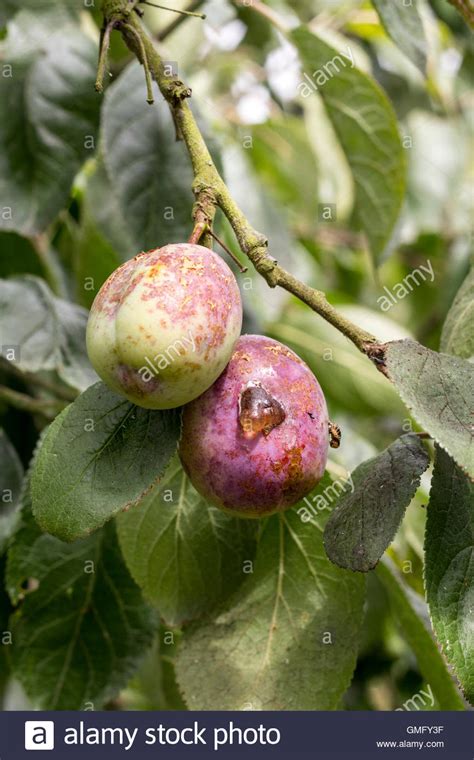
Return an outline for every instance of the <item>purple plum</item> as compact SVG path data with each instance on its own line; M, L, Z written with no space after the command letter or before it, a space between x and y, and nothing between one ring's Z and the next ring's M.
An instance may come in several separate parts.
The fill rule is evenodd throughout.
M245 517L261 517L283 510L295 504L313 489L323 476L326 465L329 439L328 430L328 414L324 395L316 379L306 364L289 348L275 340L259 335L242 335L238 341L231 359L224 372L207 391L184 408L180 456L184 468L198 492L210 503L230 513Z

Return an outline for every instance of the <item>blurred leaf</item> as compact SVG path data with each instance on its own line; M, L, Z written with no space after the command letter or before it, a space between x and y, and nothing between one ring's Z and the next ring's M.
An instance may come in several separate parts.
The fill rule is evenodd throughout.
M245 151L234 145L223 152L224 176L230 192L244 213L255 228L264 232L269 242L269 250L282 266L290 268L298 256L299 276L303 280L308 272L303 254L289 234L286 210L269 199L251 168ZM280 314L282 305L288 300L288 295L280 288L271 289L262 277L251 266L242 281L245 300L253 307L258 317L265 319L274 319ZM231 248L235 247L235 235L231 231L227 240ZM230 225L225 222L224 230L230 231Z
M37 13L54 12L56 17L67 18L68 14L72 17L78 14L80 8L78 7L77 0L2 0L2 7L0 10L0 27L18 12L24 10L29 10Z
M439 651L430 628L426 605L423 598L410 589L403 581L395 565L388 557L384 557L377 567L376 572L388 595L394 618L398 623L407 642L417 659L420 671L437 701L436 709L443 710L465 710L465 705L446 666L444 659Z
M258 55L265 51L267 44L271 42L272 34L271 28L263 17L257 13L253 12L251 7L246 7L240 4L236 6L237 17L246 24L247 30L243 42L244 44L253 46L255 49L255 54Z
M43 529L65 541L74 541L91 533L119 512L139 502L161 475L176 448L180 432L180 410L154 411L138 407L109 390L103 383L99 382L83 393L56 418L49 428L36 455L31 481L31 488L34 516Z
M296 216L296 221L316 220L318 199L317 190L317 164L308 139L304 124L299 118L286 116L284 120L273 120L254 127L252 133L252 148L249 153L259 177L282 206L287 208L290 214Z
M474 407L474 366L465 360L432 351L411 340L389 342L385 349L386 368L388 376L395 386L402 399L418 422L455 460L467 473L474 477L473 413Z
M472 209L471 196L472 178L470 156L470 146L472 139L468 125L461 117L447 119L420 109L419 105L411 109L407 116L403 140L409 162L408 169L407 213L405 218L420 231L440 232L444 237L462 232L470 235L472 224Z
M27 273L45 277L45 271L37 251L29 240L20 236L15 233L4 232L0 234L0 278L8 277L12 275L25 274Z
M61 358L57 366L58 373L67 383L80 390L85 390L97 379L97 375L90 365L85 349L85 331L88 315L81 307L62 299L54 298L53 303L59 331Z
M23 467L16 451L10 442L4 431L0 428L0 461L1 465L0 474L0 500L1 504L0 521L0 554L2 553L8 540L15 528L17 520L17 512L20 501L21 491L23 479Z
M100 102L94 90L96 59L96 49L92 41L80 32L78 26L40 28L38 38L34 40L35 24L41 26L41 17L24 13L13 43L9 36L4 59L11 68L11 76L7 75L5 65L0 83L0 227L30 235L44 230L67 202L71 185L74 177L87 155L87 139L93 140L98 123ZM17 41L24 28L28 42Z
M123 561L112 523L85 540L69 545L41 532L32 517L27 500L22 513L22 524L9 551L7 570L8 589L13 601L26 597L11 619L14 645L12 659L14 673L35 705L47 710L99 709L124 686L151 643L156 623L154 615L142 600L139 589L131 579Z
M187 710L178 688L174 671L174 655L181 633L177 630L167 630L161 625L152 648L143 661L132 682L120 696L122 709L131 710Z
M122 262L136 255L138 248L132 237L131 231L127 226L118 198L104 165L103 155L99 155L93 173L88 177L84 192L81 224L84 220L86 240L88 227L92 227L95 235L103 237ZM93 254L93 245L89 250L83 250L79 255L79 271L84 271ZM95 263L93 269L99 265ZM82 285L80 279L78 284Z
M394 538L404 514L420 483L420 477L429 465L429 456L417 435L407 434L398 439L383 452L360 465L352 474L353 484L352 491L343 493L329 519L324 532L324 545L329 559L341 567L360 572L366 572L373 569Z
M120 515L118 519L118 535L123 554L132 575L147 597L159 610L162 617L168 625L177 625L194 619L228 597L245 578L243 567L245 560L252 560L255 550L254 544L256 524L252 521L233 518L210 506L197 493L176 458L159 484L143 500L140 505Z
M398 218L405 191L405 159L392 106L384 93L377 84L366 75L353 67L353 56L350 62L351 54L344 53L345 61L339 53L304 27L299 27L291 32L291 38L299 50L309 81L305 77L298 87L302 96L304 91L311 95L315 87L321 96L352 171L356 190L355 213L359 225L366 234L374 261L379 262L389 242Z
M253 573L214 617L192 625L184 634L177 657L177 678L189 709L312 710L335 710L351 678L355 663L362 621L365 583L363 577L338 569L327 560L322 543L324 511L309 521L301 521L296 507L280 515L269 518L263 524ZM310 496L299 505L306 509Z
M143 68L137 63L131 63L106 93L102 117L102 147L106 167L123 216L136 245L136 252L187 239L192 227L191 213L193 203L191 166L182 142L176 142L175 130L167 103L160 99L152 108L146 101Z
M474 359L474 268L471 268L456 296L443 326L440 345L441 351L467 359Z
M56 370L62 379L76 389L83 390L97 379L88 359L85 342L85 332L88 313L79 306L54 297L48 287L41 279L31 276L24 277L0 281L0 310L3 314L0 326L0 344L5 355L5 347L13 347L15 359L11 362L23 371L36 373L42 370Z
M355 415L403 413L404 408L395 391L370 362L337 330L308 309L295 306L286 311L282 320L269 326L269 334L288 345L307 362L317 377L328 398L337 403L340 408L349 411ZM362 314L372 318L379 327L376 334L381 337L388 336L396 325L386 318L368 310L359 308L350 312L342 308L342 312L366 329L370 331L370 327L360 319Z
M157 653L160 659L161 679L161 686L163 695L165 702L165 706L161 709L174 710L188 710L184 702L177 683L175 669L175 660L182 634L180 630L169 631L162 623L158 632L159 648L159 652Z
M426 68L427 44L422 21L419 12L416 0L413 0L408 4L402 0L372 0L387 33L404 54L408 57L424 75Z
M102 234L90 216L83 213L80 228L77 235L77 252L76 273L78 298L85 307L90 308L97 293L102 285L114 270L120 266L121 262L115 250Z
M0 698L2 698L2 709L6 710L3 698L3 692L10 675L10 663L8 654L7 654L9 647L6 642L4 632L9 631L9 620L12 609L9 597L5 590L5 576L6 556L0 556L0 632L2 632L2 645L0 648Z
M426 591L433 627L446 658L454 668L467 699L474 704L474 630L472 625L474 604L474 486L450 457L440 447L436 447L436 456L428 509L425 542L425 579Z
M375 573L367 573L366 578L367 588L364 619L359 654L359 663L368 658L386 656L384 651L386 636L386 632L391 624L390 617L390 611L387 596L382 586ZM356 681L358 674L356 669L354 681Z

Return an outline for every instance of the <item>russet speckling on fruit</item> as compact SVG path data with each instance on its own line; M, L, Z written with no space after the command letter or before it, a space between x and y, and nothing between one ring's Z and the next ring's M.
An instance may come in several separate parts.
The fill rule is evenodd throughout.
M283 510L299 501L314 488L324 474L328 449L328 415L324 395L316 379L306 364L291 350L277 341L258 335L243 335L238 341L231 359L222 375L204 394L185 407L183 415L183 432L180 447L181 461L195 488L206 500L230 513L247 517L259 517Z
M226 367L240 333L242 322L242 302L235 277L225 262L208 248L193 244L170 244L158 249L138 255L118 268L103 285L93 303L88 321L86 339L90 361L100 377L110 388L140 406L152 409L164 409L182 406L206 391Z

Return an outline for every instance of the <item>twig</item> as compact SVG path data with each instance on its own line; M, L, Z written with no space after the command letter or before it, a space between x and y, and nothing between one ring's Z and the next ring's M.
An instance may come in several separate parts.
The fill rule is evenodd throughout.
M99 57L97 75L95 86L96 92L103 93L103 84L107 62L107 58L110 42L110 37L113 26L113 22L109 22L102 27L99 46Z
M204 20L207 16L205 14L192 11L188 10L183 10L172 8L155 3L148 0L139 0L140 3L159 9L168 11L185 16L199 18Z
M0 400L22 411L26 411L33 414L38 413L48 418L54 418L58 413L64 409L67 405L64 401L52 400L43 400L35 398L23 393L11 389L6 386L0 385Z
M133 26L129 23L124 23L121 27L135 36L139 48L140 54L139 58L144 68L145 74L147 93L147 101L151 106L154 102L151 73L146 51L141 37Z
M209 232L209 228L208 224L204 221L198 221L195 225L191 234L188 240L188 244L198 244L202 237L205 231Z
M247 267L242 265L238 258L220 238L214 233L212 229L208 228L208 232L211 236L222 248L237 265L241 273L244 273L248 271Z
M231 225L242 250L271 287L279 286L296 296L335 327L354 343L360 351L372 358L377 342L375 336L360 328L338 312L327 300L325 294L304 284L278 264L268 253L266 237L252 227L230 194L213 161L187 100L191 93L190 89L179 79L166 73L160 56L138 18L125 16L121 20L116 8L117 0L104 0L103 6L106 20L110 20L106 13L110 6L112 18L116 19L115 26L121 30L125 43L141 62L145 59L149 65L151 73L163 96L170 106L178 134L184 141L190 157L194 174L193 190L197 200L194 211L195 222L212 220L216 206L221 208Z
M213 231L209 225L205 221L200 221L196 223L192 233L187 242L197 244L205 233L211 236L222 248L237 265L241 273L245 273L249 269L242 265L238 258L227 246Z
M469 0L448 0L457 10L464 19L470 28L474 28L474 4Z
M21 380L22 382L35 385L48 391L59 398L70 402L75 400L79 394L73 390L61 386L49 380L43 378L38 375L28 372L24 372L3 357L0 357L0 369L5 371Z

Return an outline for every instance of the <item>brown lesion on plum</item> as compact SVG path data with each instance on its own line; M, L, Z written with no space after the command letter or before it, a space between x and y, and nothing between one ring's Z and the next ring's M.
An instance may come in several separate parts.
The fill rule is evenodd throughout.
M181 266L181 270L186 272L191 270L196 272L201 275L203 274L204 266L202 262L198 261L194 261L187 256Z
M303 477L303 452L304 446L295 446L286 450L284 456L278 461L272 462L271 466L273 471L277 474L285 470L285 479L282 485L283 490L286 495L290 495L294 491L298 493L299 485Z
M210 337L208 338L206 350L205 355L205 360L209 359L210 354L214 351L215 348L223 344L226 336L225 330L219 325L213 325L210 331Z
M252 358L249 353L244 353L240 351L236 350L234 354L234 357L233 357L235 361L240 361L251 362Z
M283 422L286 417L286 413L283 407L278 400L273 397L265 388L258 383L249 383L239 396L239 413L238 417L240 426L244 437L248 440L253 440L262 432L264 436L268 436L272 430Z
M301 364L305 364L296 354L286 347L282 345L268 345L263 347L264 351L269 351L276 356L284 356L288 358Z
M288 459L287 468L287 478L284 485L284 489L291 488L292 485L299 481L303 473L302 462L302 454L304 446L295 446L288 450L287 455Z
M164 262L159 261L151 266L150 266L148 270L147 269L146 277L149 278L154 278L158 276L160 272L164 268L165 264Z

